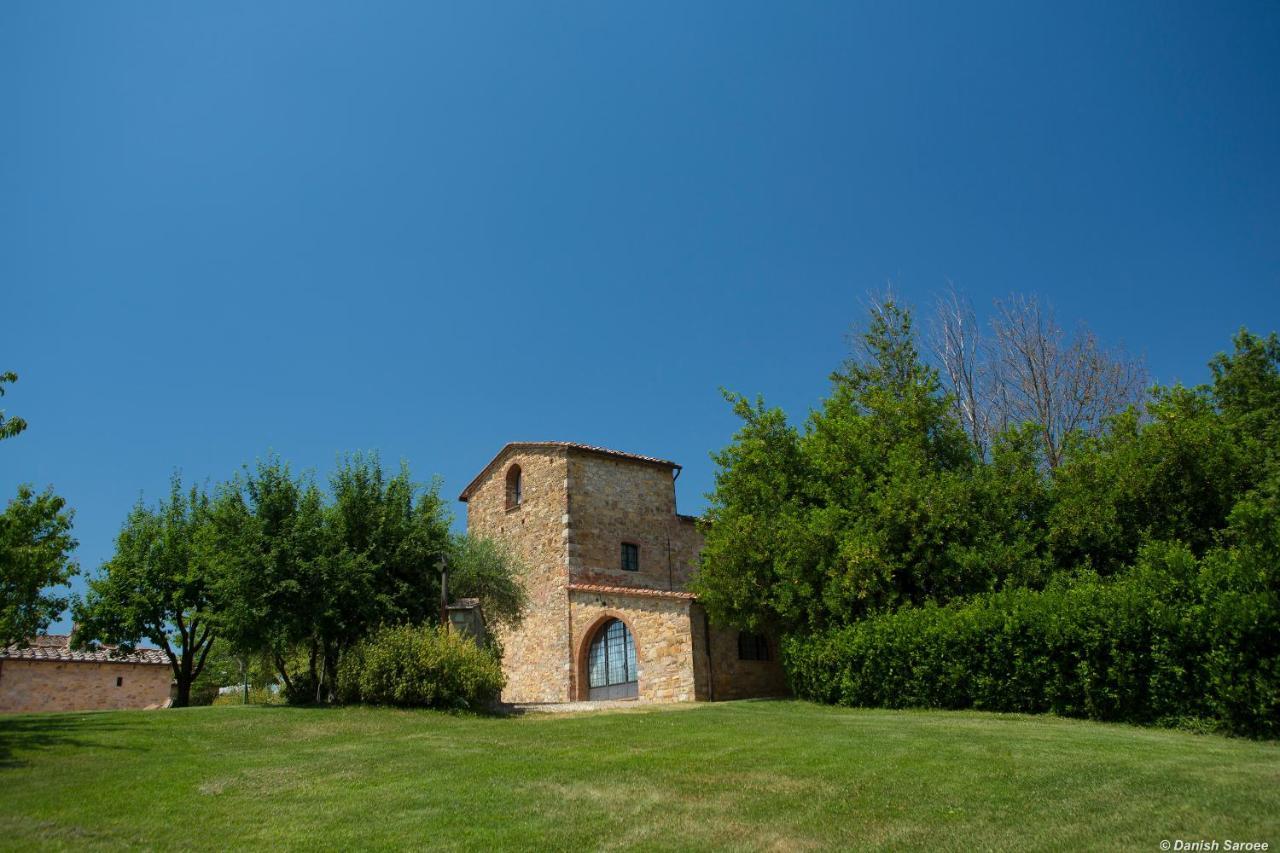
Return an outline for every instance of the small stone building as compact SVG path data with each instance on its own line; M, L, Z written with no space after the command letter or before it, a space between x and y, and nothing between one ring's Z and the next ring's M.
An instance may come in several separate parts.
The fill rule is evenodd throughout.
M113 647L82 651L70 649L67 635L45 635L31 638L25 648L11 646L0 652L0 712L70 711L165 707L170 703L172 672L169 661L161 650L139 649L129 655L115 656Z
M632 698L653 701L719 700L785 694L786 686L774 640L714 626L687 587L703 542L693 517L677 514L674 483L682 467L666 460L568 442L515 442L507 444L462 492L470 533L504 540L525 564L529 608L519 629L498 634L504 648L505 702L530 703Z

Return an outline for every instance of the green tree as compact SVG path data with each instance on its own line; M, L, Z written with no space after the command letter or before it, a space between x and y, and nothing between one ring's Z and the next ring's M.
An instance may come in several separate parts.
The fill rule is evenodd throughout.
M128 652L142 639L150 640L163 650L170 661L177 687L176 707L188 706L192 683L200 676L216 633L216 610L212 596L215 577L215 563L209 544L209 498L197 487L185 492L177 475L172 480L169 498L153 509L140 502L130 512L116 542L115 554L89 582L86 595L73 606L78 629L72 641L81 644L96 640L119 644L121 651Z
M1235 338L1233 353L1216 355L1210 363L1213 383L1195 388L1155 387L1141 412L1134 406L1109 420L1109 430L1095 438L1079 439L1068 449L1064 464L1054 472L1049 536L1055 564L1063 568L1086 566L1108 575L1132 563L1145 542L1178 540L1201 557L1217 542L1239 497L1260 485L1277 468L1280 451L1280 342L1274 334L1264 339L1242 330Z
M65 501L49 489L38 495L26 484L19 486L17 495L0 515L0 648L42 632L66 607L68 599L51 591L52 587L65 586L79 569L70 555L78 544L71 534L73 513L66 508ZM26 429L27 423L19 417L7 417L0 409L0 440L14 437ZM16 372L0 372L0 398L5 394L4 385L18 380Z
M959 567L947 552L950 544L967 539L965 504L976 459L943 391L936 371L924 363L918 350L910 312L889 300L873 307L868 328L855 341L855 353L833 377L833 391L812 418L802 446L817 477L813 487L820 509L813 513L812 532L823 540L824 608L831 618L841 622L878 608L970 591L975 581L957 576Z
M270 653L290 697L323 701L332 694L340 659L352 646L383 625L437 622L440 586L437 564L448 553L456 567L451 586L454 594L480 597L491 619L513 619L523 605L510 556L496 546L451 539L448 514L435 483L427 488L414 483L406 466L388 477L375 454L354 454L344 458L330 480L328 500L311 478L296 476L276 458L266 460L220 491L212 511L219 580L220 617L227 639L239 654Z
M68 597L53 593L50 588L66 585L79 568L69 555L78 544L71 535L72 513L65 506L65 501L49 490L39 494L23 484L0 516L0 648L43 631L67 607Z
M329 692L336 679L338 660L347 649L382 625L402 623L420 624L438 617L439 577L434 565L449 546L448 517L436 483L424 488L414 483L406 464L393 476L387 477L376 454L356 454L345 457L329 480L333 502L328 511L328 554L322 564L329 596L316 615L314 640L321 656L325 690L317 693L319 699Z
M268 655L291 695L313 694L319 682L319 652L313 625L332 593L325 580L326 525L323 496L312 480L296 476L277 458L271 457L219 489L211 508L211 538L216 561L216 593L220 628L230 647L241 656ZM300 674L293 659L295 651L304 647L308 670Z
M1237 443L1216 410L1209 389L1155 388L1142 414L1133 408L1113 418L1108 432L1097 438L1083 440L1067 451L1064 464L1053 474L1049 537L1055 563L1062 568L1088 567L1106 575L1132 564L1144 542L1180 540L1200 556L1214 543L1217 531L1224 527L1236 497L1251 484Z
M707 519L706 544L694 587L713 618L744 628L798 631L847 622L873 611L906 603L945 599L989 588L1018 573L1040 574L1039 562L1029 569L1025 561L1042 551L1036 523L1044 503L1026 434L1000 443L999 463L982 479L980 461L955 417L935 371L923 362L917 347L910 312L888 300L873 307L867 329L854 339L855 353L832 377L832 392L809 418L803 433L788 425L783 412L730 395L735 412L744 422L730 446L715 456L719 469Z
M1247 462L1261 476L1263 471L1274 471L1280 464L1280 337L1274 332L1264 338L1241 329L1234 338L1234 351L1230 354L1220 353L1211 360L1212 394L1218 408L1232 433L1242 446Z
M512 626L520 624L527 604L527 596L520 578L523 568L517 556L502 541L490 538L459 535L451 538L449 545L449 591L452 598L470 597L479 600L486 621L491 625L498 624Z
M22 418L14 416L6 418L4 410L0 410L0 440L14 437L26 429L27 424ZM13 372L2 372L0 376L0 397L4 396L5 392L4 385L18 381L18 375Z
M1055 572L1047 538L1048 518L1053 506L1052 495L1045 470L1042 434L1037 424L1025 424L993 436L986 462L979 460L964 490L965 535L951 542L948 549L949 557L957 562L960 576L979 578L986 574L988 581L979 585L989 588L1008 586L1043 587Z
M742 423L729 446L711 456L718 466L710 505L704 517L705 542L701 565L691 584L700 601L719 621L750 630L775 630L805 622L821 584L813 559L804 551L802 535L808 505L804 492L811 477L800 449L800 436L779 408L766 408L761 398L752 403L742 396L724 392Z

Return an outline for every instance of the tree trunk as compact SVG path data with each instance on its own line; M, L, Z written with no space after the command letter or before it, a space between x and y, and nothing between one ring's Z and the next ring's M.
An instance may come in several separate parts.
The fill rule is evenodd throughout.
M273 652L273 659L275 667L277 671L284 683L286 690L291 692L293 688L293 683L288 672L287 666L283 658L279 653Z
M308 672L312 685L317 685L319 681L319 676L317 670L317 665L319 650L316 642L313 638L309 651L308 666Z
M177 696L172 707L188 707L190 703L190 697L193 678L193 666L192 653L188 642L184 642L180 659L180 663L176 673L177 689Z
M323 701L324 674L327 672L326 659L323 655L320 661L320 668L318 676L315 680L316 690L314 699L317 704L321 704Z
M328 700L332 700L336 697L337 687L337 669L338 653L334 652L331 657L327 668Z

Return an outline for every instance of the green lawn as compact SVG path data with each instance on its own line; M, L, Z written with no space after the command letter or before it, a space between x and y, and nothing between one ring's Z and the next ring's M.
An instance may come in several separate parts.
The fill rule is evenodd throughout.
M1157 849L1162 838L1280 841L1280 744L1049 718L965 713L844 710L793 702L745 702L519 718L472 718L392 710L247 707L0 717L0 846L8 849L289 847L312 848L424 847L558 849L634 848L821 849L864 847L972 849Z

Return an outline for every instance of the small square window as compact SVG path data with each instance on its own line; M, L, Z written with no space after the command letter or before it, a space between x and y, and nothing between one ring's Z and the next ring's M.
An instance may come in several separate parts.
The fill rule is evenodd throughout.
M625 571L639 571L638 546L630 543L622 543L621 548L621 568Z
M768 641L763 635L740 632L738 639L739 660L746 660L766 661L770 660Z
M120 688L123 684L123 678L121 677L117 677L116 682L116 686Z

